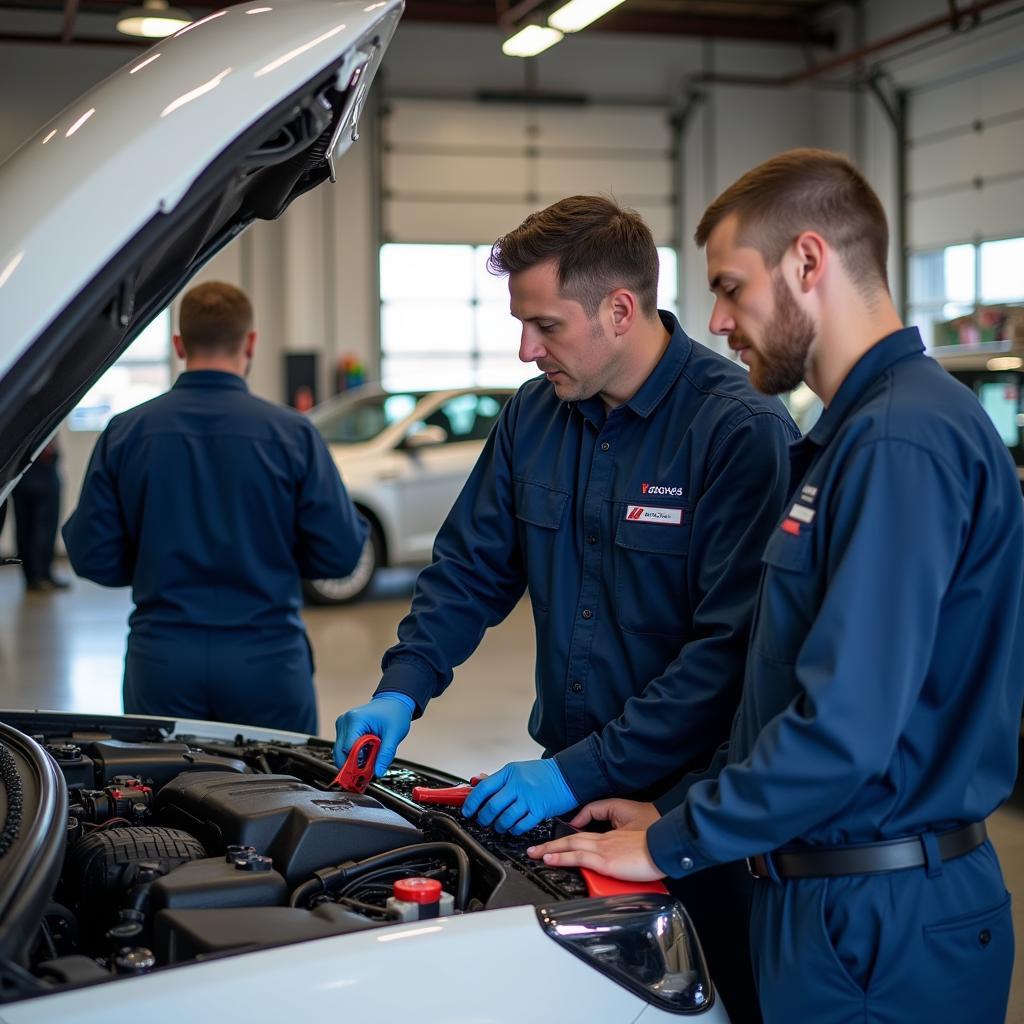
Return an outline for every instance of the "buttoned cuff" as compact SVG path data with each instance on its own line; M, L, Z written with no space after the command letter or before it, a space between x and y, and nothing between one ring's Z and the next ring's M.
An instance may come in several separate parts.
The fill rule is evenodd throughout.
M659 819L647 829L647 843L649 852L657 867L667 875L676 878L687 877L703 869L713 866L715 862L699 851L693 842L685 825L685 817L680 809Z
M557 765L563 777L581 805L608 796L613 790L605 774L594 737L590 736L554 755L553 759Z
M434 693L434 673L419 660L393 660L383 672L381 680L373 695L375 697L385 693L401 694L411 699L416 705L413 715L414 719L419 718Z

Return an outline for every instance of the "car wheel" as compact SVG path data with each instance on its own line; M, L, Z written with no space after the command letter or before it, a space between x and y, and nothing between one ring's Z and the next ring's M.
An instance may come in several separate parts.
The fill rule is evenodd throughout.
M360 598L369 586L377 569L382 564L384 554L383 541L379 530L374 523L370 523L368 536L355 569L347 577L302 581L307 601L312 604L325 605L344 605Z

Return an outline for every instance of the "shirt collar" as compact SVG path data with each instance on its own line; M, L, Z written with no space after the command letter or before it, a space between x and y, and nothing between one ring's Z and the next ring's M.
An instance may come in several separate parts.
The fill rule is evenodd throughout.
M870 385L897 362L909 356L923 353L924 347L917 327L905 327L886 336L868 350L853 367L841 384L831 403L823 412L815 425L808 434L806 439L821 447L827 445L843 422L853 410Z
M640 417L647 418L667 395L678 378L691 353L693 342L683 331L676 317L670 312L659 310L659 315L664 326L670 335L669 342L662 356L648 377L633 396L623 404ZM608 411L598 395L575 404L582 414L599 428L604 422Z
M182 372L174 383L174 388L197 388L249 390L244 378L231 372L216 370L194 370Z

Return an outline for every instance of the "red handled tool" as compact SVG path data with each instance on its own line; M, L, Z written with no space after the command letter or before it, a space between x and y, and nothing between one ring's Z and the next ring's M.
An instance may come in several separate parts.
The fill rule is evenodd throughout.
M442 788L414 787L412 791L412 799L420 804L450 806L461 807L472 791L472 785L462 785L458 787Z
M331 784L347 792L364 793L372 780L377 756L381 745L381 738L372 734L365 734L353 745L343 765Z
M579 870L585 882L589 896L594 897L648 893L667 894L668 890L661 881L641 882L626 881L610 877L588 868L582 866Z

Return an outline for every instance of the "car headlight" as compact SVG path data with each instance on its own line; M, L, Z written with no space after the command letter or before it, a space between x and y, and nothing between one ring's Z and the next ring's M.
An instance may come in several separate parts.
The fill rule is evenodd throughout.
M692 1013L705 1011L713 1002L713 992L707 968L691 922L681 904L669 895L642 894L570 901L538 908L538 915L544 929L555 941L613 980L660 1007L678 1013Z

